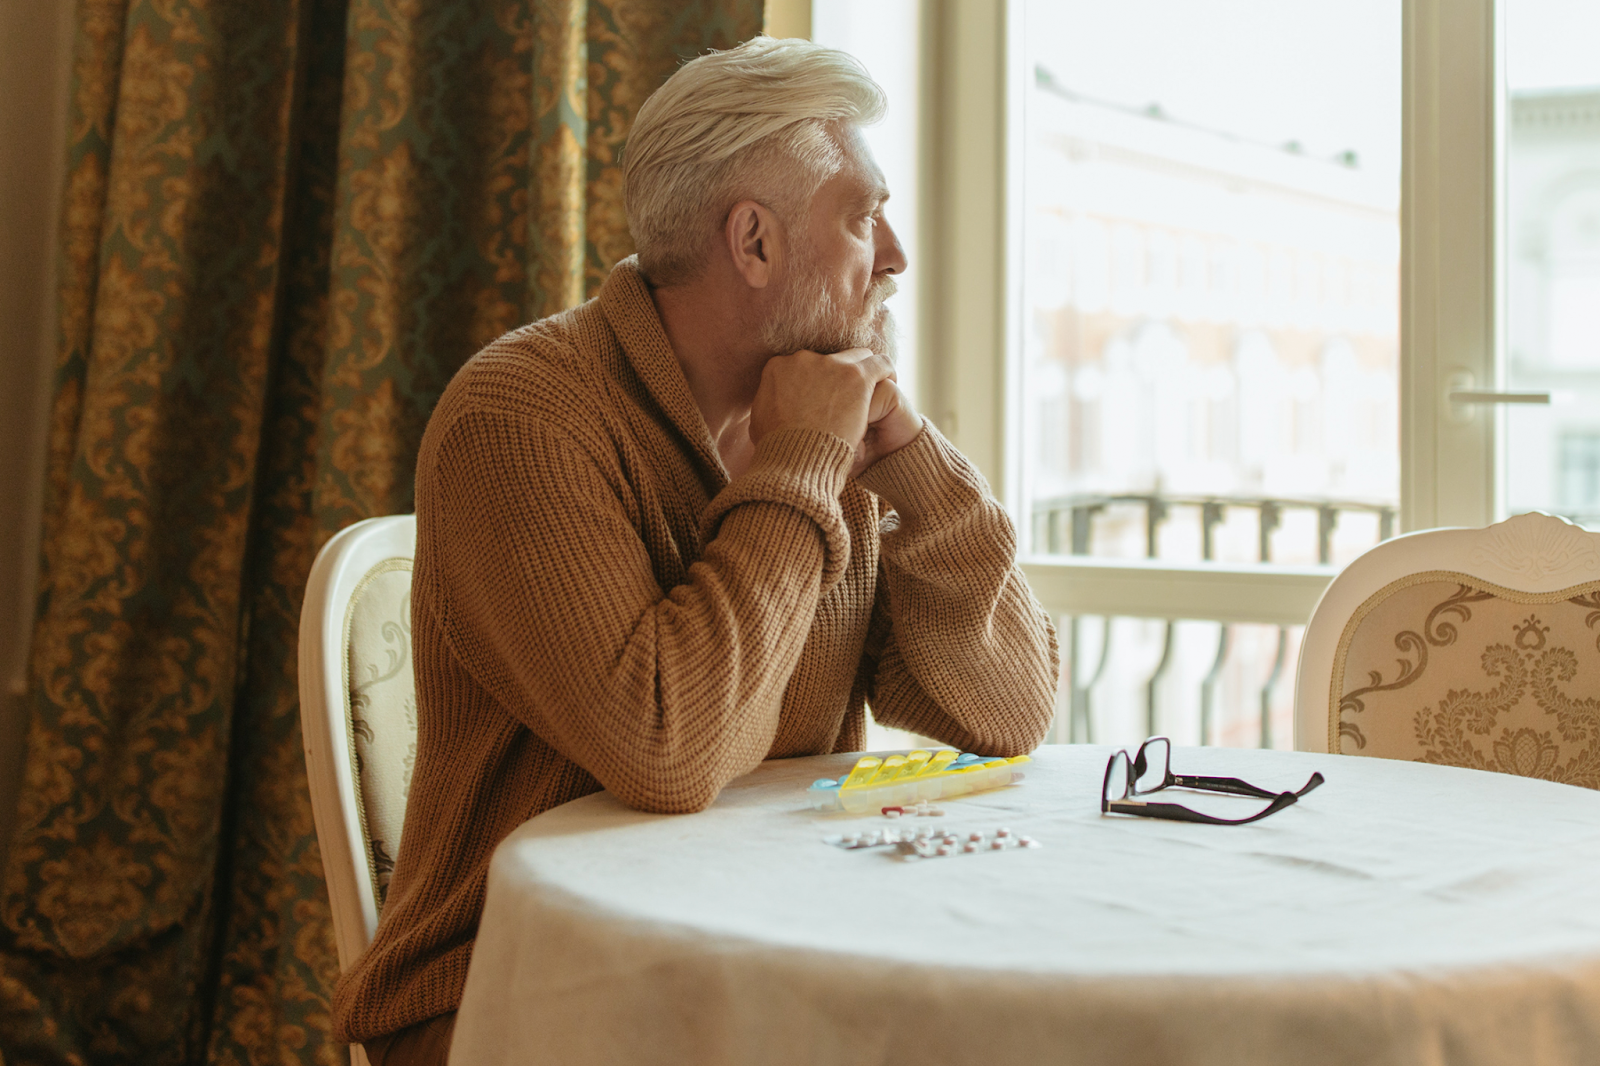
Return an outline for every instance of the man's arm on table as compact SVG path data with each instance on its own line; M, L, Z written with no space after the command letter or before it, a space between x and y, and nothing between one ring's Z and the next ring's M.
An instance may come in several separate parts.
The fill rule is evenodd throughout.
M851 448L830 433L801 429L777 431L759 443L752 466L713 500L703 519L704 550L679 586L663 590L618 490L575 442L530 419L476 412L465 416L442 437L427 494L419 492L419 515L435 545L440 623L460 661L509 711L630 806L666 813L707 807L727 781L750 771L765 757L775 734L783 693L800 656L820 598L848 563L849 541L838 499L851 461Z
M1043 740L1053 717L1060 659L1053 625L1032 595L1015 560L1015 535L1011 522L970 463L930 425L910 443L867 468L857 480L895 508L883 532L879 586L866 652L878 660L870 701L876 721L937 738L965 750L1007 756L1029 752Z

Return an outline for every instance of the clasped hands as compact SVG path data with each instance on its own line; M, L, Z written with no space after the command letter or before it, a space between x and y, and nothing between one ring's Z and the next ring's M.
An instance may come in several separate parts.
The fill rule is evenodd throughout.
M897 384L893 363L886 357L863 347L826 355L805 349L767 361L750 413L749 434L753 446L766 435L788 427L820 430L833 434L854 447L855 457L848 475L853 478L880 459L911 442L921 431L923 422Z

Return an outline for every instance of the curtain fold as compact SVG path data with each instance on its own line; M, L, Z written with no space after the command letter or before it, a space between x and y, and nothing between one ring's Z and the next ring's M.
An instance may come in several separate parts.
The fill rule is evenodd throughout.
M328 1044L328 999L337 968L300 747L295 649L302 587L317 547L353 520L411 509L413 461L430 409L457 366L496 334L592 295L612 263L632 252L621 207L620 153L632 114L682 58L754 36L761 24L761 0L79 0L61 246L59 353L50 437L44 549L30 675L31 718L17 827L0 887L0 1046L8 1064L339 1062L344 1049Z

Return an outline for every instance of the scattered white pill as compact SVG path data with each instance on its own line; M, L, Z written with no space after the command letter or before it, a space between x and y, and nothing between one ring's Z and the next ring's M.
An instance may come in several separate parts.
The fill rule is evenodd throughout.
M990 845L993 850L1004 850L1007 846L1006 841L1002 839L996 839Z
M1012 830L1007 827L1001 827L996 831L996 836L1002 838L1008 837L1012 835Z

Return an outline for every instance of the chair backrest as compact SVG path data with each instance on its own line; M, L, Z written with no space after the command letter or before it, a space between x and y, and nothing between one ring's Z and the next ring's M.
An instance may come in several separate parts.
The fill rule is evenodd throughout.
M1488 769L1600 788L1600 535L1546 514L1530 513L1481 529L1439 529L1416 532L1385 542L1354 561L1330 584L1315 609L1303 638L1296 690L1296 748L1416 760Z
M410 595L415 539L414 515L373 518L346 528L328 542L316 558L308 581L299 630L299 678L302 729L314 817L329 893L341 970L348 968L372 940L397 852L416 749L416 702L411 643Z

